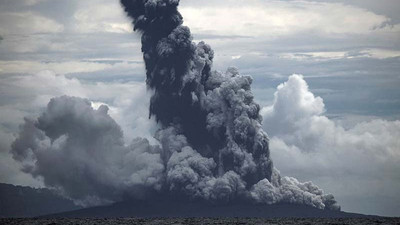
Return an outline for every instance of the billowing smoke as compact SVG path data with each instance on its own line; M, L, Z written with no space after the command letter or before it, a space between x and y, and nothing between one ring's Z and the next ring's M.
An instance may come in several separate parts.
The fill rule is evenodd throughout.
M208 45L202 42L194 44L189 28L182 26L182 17L177 10L179 0L120 0L127 13L133 20L134 29L141 33L143 57L146 67L147 85L154 93L151 98L150 107L150 116L155 118L161 127L154 136L160 145L150 145L147 140L138 138L128 145L124 143L121 129L107 113L107 106L102 106L95 111L88 100L65 96L52 99L48 105L46 110L37 120L27 119L21 129L19 136L12 146L12 153L15 159L22 162L24 171L42 179L50 187L57 188L67 196L84 204L97 204L122 200L128 197L145 198L153 193L168 195L183 194L188 199L202 199L218 203L239 200L269 204L284 202L310 205L318 208L337 209L336 201L311 182L302 183L293 178L280 176L279 172L274 168L269 153L268 138L261 125L260 106L254 102L251 90L252 77L243 76L234 68L229 68L223 73L211 70L214 51Z
M50 100L46 111L36 120L26 119L19 136L11 147L14 159L22 162L23 171L42 178L46 186L58 188L67 196L83 204L100 204L123 198L127 195L137 196L143 193L143 187L150 187L154 189L161 189L164 166L160 156L160 148L156 146L150 146L146 139L137 138L133 140L131 144L126 146L123 141L123 134L118 124L107 114L108 108L102 104L96 111L91 106L90 101L80 98L64 96Z

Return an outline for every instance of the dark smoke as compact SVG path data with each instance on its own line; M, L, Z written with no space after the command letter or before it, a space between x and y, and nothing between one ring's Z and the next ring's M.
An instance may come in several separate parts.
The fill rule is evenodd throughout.
M134 29L142 33L142 49L146 67L147 83L155 92L151 99L150 112L164 128L172 126L178 129L187 139L189 144L195 148L202 156L213 159L217 163L217 167L213 174L221 176L228 171L232 171L239 175L246 183L246 187L250 187L260 180L265 178L271 180L273 166L269 156L268 138L261 128L260 106L253 101L253 96L250 91L251 77L239 76L237 70L231 68L224 74L211 70L213 51L209 46L202 42L197 45L193 43L189 28L182 26L182 17L177 10L179 1L142 1L122 0L121 2L129 16L133 18Z
M251 91L252 77L243 76L234 68L230 68L224 73L212 70L213 50L203 42L194 44L189 28L182 26L182 17L177 10L179 0L121 0L124 9L133 20L134 29L141 33L143 57L145 62L148 87L154 91L150 106L150 116L154 116L162 128L154 134L161 146L152 146L146 139L135 139L132 144L126 145L123 141L121 129L107 113L107 106L102 106L97 110L92 109L88 100L66 96L52 99L48 105L47 110L36 120L26 120L20 131L19 137L12 146L12 153L15 159L23 163L24 171L36 177L41 177L48 186L59 189L67 196L84 204L95 204L122 200L127 197L145 197L155 193L165 195L179 195L189 199L202 199L218 203L240 200L271 204L281 202L304 204L320 208L337 209L336 201L311 182L301 183L294 178L282 177L273 166L269 153L267 134L261 128L260 106L255 103Z

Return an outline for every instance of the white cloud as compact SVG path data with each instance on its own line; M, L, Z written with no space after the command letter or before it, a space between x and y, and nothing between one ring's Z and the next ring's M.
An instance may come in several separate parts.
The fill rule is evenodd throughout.
M279 57L285 59L304 60L327 61L325 60L343 59L359 58L363 57L366 58L383 59L396 57L400 57L400 51L392 50L388 49L374 48L372 49L365 49L357 51L338 51L316 52L307 52L285 53L279 54Z
M317 116L325 112L323 100L319 97L315 97L312 93L308 91L308 86L301 75L292 75L287 82L279 85L274 95L274 102L271 106L263 108L262 113L264 118L266 129L270 134L275 135L291 133L297 129L304 118L312 118L313 116Z
M372 48L371 49L367 49L360 51L360 53L372 58L382 59L396 57L400 57L400 51L392 50L388 49Z
M75 27L76 31L83 33L112 32L111 33L133 33L133 28L129 19L125 16L121 7L118 1L106 2L108 3L98 4L96 2L92 4L88 4L81 8L76 11L74 15L75 23Z
M0 47L0 51L6 53L20 53L22 54L27 53L50 52L61 52L65 54L72 52L81 52L85 50L83 47L77 46L70 40L55 41L51 40L51 34L37 34L33 35L14 35L5 37L2 41Z
M264 127L270 135L271 139L270 146L275 165L286 175L294 176L307 179L311 179L335 195L345 210L362 211L366 213L378 213L386 214L395 212L397 210L383 210L391 204L397 205L399 200L396 193L400 185L400 179L398 175L400 168L400 121L389 121L376 118L366 122L360 122L349 128L345 128L323 115L325 110L323 100L319 97L315 97L309 90L307 84L301 75L292 75L287 82L279 85L272 105L263 109ZM351 201L361 201L367 204L358 208L351 208ZM377 196L393 198L385 203L378 202L374 206ZM352 182L357 183L380 184L378 185L354 186Z
M48 0L24 0L24 4L30 6L35 5L39 3L47 1Z
M31 12L2 12L0 15L0 34L7 36L8 35L23 35L28 34L49 33L58 33L64 31L64 26L51 19L35 13Z
M382 30L390 31L392 27L384 25L391 20L384 16L376 14L364 9L339 3L323 2L297 1L263 1L259 0L241 1L236 1L230 0L221 2L212 1L212 4L204 5L197 5L193 6L193 1L183 2L180 9L185 19L185 24L189 26L195 33L201 33L231 35L260 36L275 37L285 35L289 35L301 32L307 32L333 35L350 34L366 34Z
M115 68L122 69L129 69L133 70L138 69L142 69L142 64L132 64L128 62L121 62L112 64L106 63L91 62L79 61L51 62L29 61L0 61L0 74L3 73L29 74L38 73L44 70L49 70L53 71L57 74L64 74L77 73L92 72L108 70L115 69Z
M325 60L338 59L347 58L347 54L349 53L342 51L335 51L333 52L305 52L289 53L285 53L278 55L282 58L286 59L305 60L310 60L308 59L317 60Z

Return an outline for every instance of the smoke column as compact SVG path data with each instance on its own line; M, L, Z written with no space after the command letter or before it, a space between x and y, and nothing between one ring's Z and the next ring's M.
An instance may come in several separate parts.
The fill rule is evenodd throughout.
M52 99L44 113L36 120L26 120L12 148L14 159L22 163L24 171L36 177L41 177L47 186L58 189L67 196L83 204L98 204L123 200L127 197L145 198L153 193L164 195L179 195L189 199L200 199L217 203L237 200L270 204L281 202L304 204L323 209L339 209L333 196L328 194L310 182L302 183L291 177L282 177L274 167L269 154L268 138L261 125L260 106L254 102L251 90L252 77L243 76L234 68L229 68L223 73L211 70L214 51L204 42L194 44L189 28L182 26L183 20L177 9L180 0L120 0L129 17L133 19L134 30L141 34L143 56L146 68L147 85L154 93L151 98L150 107L150 117L154 117L162 128L154 134L160 145L153 146L145 139L136 139L129 145L124 144L120 128L107 113L107 106L102 106L97 110L91 109L89 100L65 96ZM53 164L59 167L49 169Z
M133 18L134 29L142 33L142 49L146 67L147 83L155 92L151 99L150 114L165 128L172 126L187 138L188 143L204 157L213 159L218 164L213 174L217 172L221 175L230 170L241 176L249 187L264 178L271 180L272 170L272 163L269 156L267 136L261 129L259 112L260 108L253 100L253 96L250 91L251 77L239 76L237 71L232 68L223 74L211 70L213 52L209 46L202 42L197 45L193 43L189 28L182 26L182 17L177 10L179 1L133 1L123 0L121 2L129 16Z

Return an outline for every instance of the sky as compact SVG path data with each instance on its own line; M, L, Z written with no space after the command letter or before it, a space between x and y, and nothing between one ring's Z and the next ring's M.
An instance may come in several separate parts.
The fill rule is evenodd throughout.
M400 216L400 94L399 87L400 83L400 3L396 0L305 1L277 0L248 0L206 1L182 0L179 8L184 18L184 25L190 26L195 42L202 40L211 45L215 52L214 69L224 71L231 66L237 67L241 73L254 77L252 88L256 101L262 106L263 126L269 135L271 153L274 164L284 175L293 176L303 181L311 180L326 191L333 194L345 211L394 216ZM135 34L118 1L98 0L79 1L55 0L1 0L0 12L0 182L34 186L42 186L40 179L34 179L21 171L9 152L24 117L34 118L41 114L52 97L67 95L88 98L94 108L106 103L110 108L109 113L122 128L126 142L140 135L156 142L152 137L158 126L148 115L149 94L146 90L144 65L142 59L140 37Z

